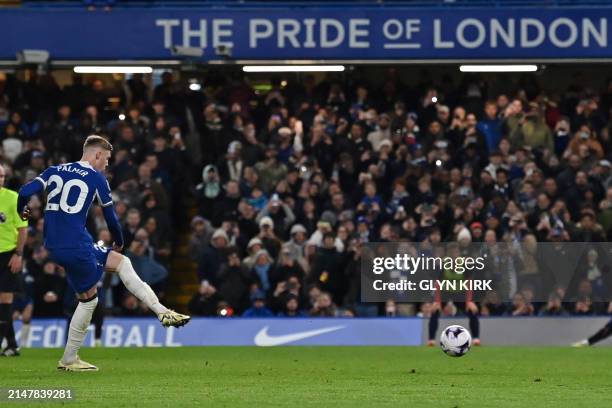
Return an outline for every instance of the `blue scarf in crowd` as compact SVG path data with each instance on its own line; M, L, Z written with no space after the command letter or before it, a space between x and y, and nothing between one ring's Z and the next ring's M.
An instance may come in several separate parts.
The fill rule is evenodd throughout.
M270 268L270 264L267 264L263 265L255 265L254 267L255 271L259 278L261 282L263 291L267 291L270 287L270 284L268 274L268 272Z

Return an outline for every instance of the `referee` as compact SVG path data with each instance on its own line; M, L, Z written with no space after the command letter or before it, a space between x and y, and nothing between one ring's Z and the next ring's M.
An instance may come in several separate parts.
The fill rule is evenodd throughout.
M17 291L18 275L22 270L22 263L23 249L26 241L28 222L21 219L17 211L17 193L4 187L6 175L4 167L0 164L0 345L5 337L7 341L7 347L1 352L0 356L18 356L19 352L15 338L12 314L13 293Z

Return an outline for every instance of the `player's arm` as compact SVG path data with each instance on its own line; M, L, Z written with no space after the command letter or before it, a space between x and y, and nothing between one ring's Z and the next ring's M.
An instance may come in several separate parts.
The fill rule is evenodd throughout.
M23 219L22 215L17 209L17 199L14 204L15 206L15 216L11 217L14 219L13 224L18 233L17 238L17 245L14 252L9 261L9 267L12 273L18 273L22 271L23 263L23 251L26 243L27 235L28 221Z
M113 206L111 201L111 204L103 208L103 214L109 230L112 236L116 249L119 250L123 247L124 243L121 226L116 213Z
M21 272L23 264L23 252L27 236L27 227L18 227L18 235L17 246L14 253L11 257L8 264L10 269L12 273L16 273Z
M42 177L42 175L32 180L28 183L21 187L18 193L17 207L17 211L23 219L27 219L29 215L29 210L27 207L27 205L31 196L40 193L46 187L46 183Z
M103 214L109 230L112 236L114 242L114 246L118 251L123 247L124 243L121 226L114 208L110 188L107 181L101 175L100 177L96 192L99 204L103 207Z

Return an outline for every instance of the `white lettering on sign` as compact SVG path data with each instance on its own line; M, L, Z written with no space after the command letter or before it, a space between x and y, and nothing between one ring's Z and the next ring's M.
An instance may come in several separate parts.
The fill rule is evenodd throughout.
M231 48L235 45L232 40L231 42L231 37L233 34L232 30L233 26L233 19L214 19L212 24L213 32L213 47L218 48L216 47L223 46Z
M274 27L273 23L269 20L265 19L251 19L249 26L249 48L258 48L258 41L264 39L272 37L274 31Z
M501 22L496 19L492 19L490 24L491 34L490 44L491 48L497 48L498 44L498 36L508 48L514 48L516 43L515 38L515 21L513 18L509 18L506 26L503 26Z
M193 38L199 39L199 43L194 44L193 47L206 48L207 46L207 22L204 18L199 21L199 27L192 30L190 20L186 19L183 19L182 26L183 31L182 44L183 47L192 47L191 40Z
M393 17L382 21L374 21L368 18L350 18L346 19L326 17L297 19L288 17L272 18L248 18L248 22L231 18L155 19L155 25L161 28L163 46L167 49L178 44L184 47L215 48L222 46L230 48L239 47L233 54L240 57L240 48L263 49L270 51L288 49L370 49L374 51L382 49L413 49L428 47L435 50L458 49L472 50L484 47L495 49L514 48L531 49L546 46L559 49L574 47L588 48L593 47L608 48L608 29L607 18L578 18L560 17L547 21L531 17L515 18L480 18L470 17L451 22L439 17L429 19ZM236 31L236 25L245 26L246 30ZM244 32L248 38L237 37Z

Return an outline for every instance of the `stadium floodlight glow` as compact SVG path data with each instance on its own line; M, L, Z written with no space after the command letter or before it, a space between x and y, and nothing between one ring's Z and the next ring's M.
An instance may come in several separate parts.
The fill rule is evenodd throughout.
M249 73L265 73L288 72L343 72L346 68L342 65L248 65L243 67L243 71Z
M145 74L152 73L153 71L152 67L148 66L75 66L73 70L75 73L88 74L92 73L95 74L139 74L137 73Z
M527 64L529 65L461 65L458 69L462 72L474 73L479 72L479 73L486 72L535 72L539 69L537 65Z

